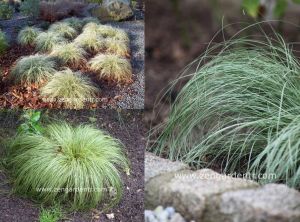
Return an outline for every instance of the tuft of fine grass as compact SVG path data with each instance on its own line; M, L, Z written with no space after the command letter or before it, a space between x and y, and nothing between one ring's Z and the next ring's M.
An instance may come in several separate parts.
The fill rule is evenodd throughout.
M120 29L116 29L115 33L112 37L113 39L121 41L127 44L129 44L130 40L128 34L124 31Z
M94 17L86 17L82 19L83 26L84 25L85 25L89 23L91 23L100 24L100 20L98 18Z
M74 127L66 123L60 123L46 126L43 134L18 134L10 147L8 155L8 168L14 182L13 186L15 192L26 196L46 204L68 204L74 210L88 209L96 207L99 203L104 202L110 207L119 202L122 196L123 185L120 174L120 170L128 171L129 167L129 162L123 152L123 146L118 140L100 130L88 125L81 125Z
M77 33L76 29L72 27L72 26L65 22L56 22L49 27L48 31L56 33L66 38L72 39L73 38L77 35Z
M63 64L77 65L81 64L86 61L85 58L86 53L85 50L80 47L77 46L73 43L69 43L68 44L60 45L55 45L50 55L57 57L61 62L62 60Z
M101 35L104 38L112 38L116 36L119 31L119 29L113 27L108 25L99 25L97 31L97 33Z
M47 80L56 72L55 67L56 69L56 64L53 60L53 59L48 56L42 55L37 54L37 55L28 56L20 58L13 67L10 76L16 83L27 83L25 84L34 83L42 83Z
M20 45L25 46L31 46L35 45L35 41L37 37L41 32L41 29L34 27L28 27L30 26L23 28L18 34L17 40Z
M3 33L0 29L0 55L4 53L9 46L6 36L5 37L4 31Z
M61 218L62 220L63 214L61 208L57 206L54 207L50 209L46 209L42 208L39 215L39 222L58 222Z
M61 35L53 32L44 32L40 34L39 34L36 39L36 48L38 51L47 52L52 50L55 45L64 44L68 41Z
M82 28L84 24L82 20L76 17L69 17L71 18L67 18L61 21L65 23L66 23L73 28L78 31L80 31Z
M104 41L97 33L93 32L84 32L75 38L74 43L85 49L86 51L95 53L99 52L104 49L105 46Z
M88 64L91 70L97 72L99 78L103 78L119 82L130 82L132 78L132 70L130 62L127 59L119 57L119 56L111 54L100 54L92 58L88 63Z
M128 44L127 44L123 41L118 40L111 38L109 38L105 40L106 53L107 51L110 54L115 54L120 56L123 57L129 56L130 51L129 48Z
M162 127L162 132L159 136L157 143L151 148L154 152L174 160L181 160L198 168L218 164L224 172L233 173L251 173L257 176L265 173L266 178L257 178L261 183L274 182L284 182L293 187L300 188L300 154L299 150L300 128L300 81L299 77L300 69L299 61L293 54L289 46L283 41L281 37L277 35L277 39L264 41L241 39L233 40L209 49L198 62L198 68L189 81L182 89L172 106L168 121ZM217 48L221 52L217 54L213 53Z
M53 77L41 90L41 95L50 98L54 100L63 102L65 108L76 109L83 109L85 102L94 97L98 90L93 84L90 79L80 73L82 72L74 72L68 68L64 70L56 73Z

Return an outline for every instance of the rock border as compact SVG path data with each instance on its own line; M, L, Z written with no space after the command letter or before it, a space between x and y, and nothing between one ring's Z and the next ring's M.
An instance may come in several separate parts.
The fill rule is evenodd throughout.
M145 157L145 208L151 210L160 205L166 207L171 206L188 220L204 222L213 222L217 221L228 222L254 222L258 221L275 222L300 222L300 192L285 185L281 184L269 184L262 186L251 180L231 177L223 175L209 169L202 169L195 171L190 170L187 165L180 162L173 162L156 156L150 153L146 152Z

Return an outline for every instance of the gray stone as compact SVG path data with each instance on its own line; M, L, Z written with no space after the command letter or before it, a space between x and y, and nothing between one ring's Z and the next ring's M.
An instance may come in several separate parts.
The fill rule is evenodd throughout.
M185 222L185 220L179 213L175 213L169 221L170 222Z
M133 11L129 0L104 0L101 6L92 9L91 12L92 15L97 17L102 21L118 21L127 19L133 16Z
M145 157L145 183L146 183L152 178L159 175L169 172L176 172L176 171L189 169L189 167L187 165L180 162L173 162L169 160L158 157L152 154L153 153L146 152Z
M215 203L211 206L208 207L209 211L206 215L205 222L211 222L215 221L215 218L219 218L223 222L258 222L262 221L273 222L300 222L300 194L299 192L284 185L274 184L269 184L257 189L250 189L227 192L223 193L220 197L213 200ZM217 206L216 208L212 208L212 206Z
M203 218L207 205L213 197L228 191L232 191L242 189L253 188L258 186L258 184L252 181L243 179L235 178L219 174L209 169L203 169L197 171L185 170L162 174L151 179L145 186L145 205L149 207L154 205L173 206L181 215L190 220Z

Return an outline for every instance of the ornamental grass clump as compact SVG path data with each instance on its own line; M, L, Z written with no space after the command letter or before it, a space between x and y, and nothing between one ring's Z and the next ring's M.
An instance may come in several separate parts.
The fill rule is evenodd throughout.
M49 27L48 31L56 33L66 38L72 39L73 38L77 35L77 31L67 23L63 22L56 22Z
M97 31L97 33L101 35L104 38L111 38L116 36L118 32L118 29L111 26L105 25L99 25Z
M233 40L214 47L206 52L200 60L193 63L199 67L188 82L182 89L172 107L168 121L164 124L156 144L151 148L155 153L166 156L173 160L182 160L197 168L213 166L220 166L223 172L232 173L236 172L243 173L250 173L257 176L261 174L260 183L275 182L284 182L293 187L300 187L300 84L300 65L298 60L293 54L290 46L285 43L279 36L277 40L258 41L243 39ZM212 53L219 48L219 54Z
M77 210L94 208L100 203L106 203L110 207L119 202L122 196L123 185L119 170L129 171L129 162L123 152L123 146L118 140L100 130L88 125L81 125L74 127L66 123L59 123L46 126L42 134L25 133L17 135L9 149L8 156L8 168L13 180L13 187L15 192L46 204L65 204L70 205L72 209Z
M88 33L84 32L78 36L77 37L74 41L74 43L81 47L87 51L90 52L95 53L99 52L104 49L105 46L104 41L100 36L95 33Z
M63 64L67 64L75 66L79 65L85 62L86 62L85 55L86 57L86 53L84 49L80 47L73 43L69 43L67 44L54 46L54 47L50 55L53 56L57 57Z
M51 32L43 32L37 36L36 41L36 48L38 51L47 52L51 51L55 45L64 44L68 43L67 42L67 40L61 35L57 33Z
M94 98L98 90L93 84L91 80L80 72L74 72L68 68L64 70L56 73L53 77L45 86L41 88L41 95L45 97L50 98L55 101L63 103L65 108L74 109L80 109L84 108L85 102L89 101Z
M128 44L123 41L117 40L112 38L109 38L105 39L105 44L106 52L110 54L115 54L120 56L123 57L129 56L129 48Z
M90 69L98 74L98 78L102 78L115 81L118 82L130 82L132 78L132 70L130 62L126 59L112 54L100 54L92 58L88 63L88 65Z
M4 31L3 33L0 29L0 55L4 53L6 51L9 46L7 39L4 33Z
M85 25L89 23L91 23L100 24L100 20L98 18L94 17L86 17L82 19L83 26L84 25Z
M63 20L62 21L62 22L67 24L76 30L79 31L81 30L84 24L82 20L76 17L69 17L71 18L67 18Z
M39 84L44 82L50 78L56 71L56 64L54 60L48 56L36 54L38 55L36 55L28 56L20 58L13 67L10 76L16 83L23 83L28 84L33 83L37 83Z
M42 32L41 29L34 27L28 27L30 26L23 28L19 33L17 39L18 43L23 46L33 46L35 45L35 41L38 35Z
M115 34L112 38L116 40L122 41L123 42L127 44L129 44L130 40L128 34L124 31L120 29L116 29Z

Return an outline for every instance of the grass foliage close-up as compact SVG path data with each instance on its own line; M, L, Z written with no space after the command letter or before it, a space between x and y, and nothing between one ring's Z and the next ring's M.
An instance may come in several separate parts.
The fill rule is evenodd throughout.
M30 26L23 28L19 33L17 39L18 43L23 46L33 46L37 37L41 32L42 31L38 28L34 27L28 27Z
M34 83L42 83L49 79L56 71L56 65L55 61L51 58L49 56L36 54L31 56L21 57L16 63L13 67L11 72L11 76L10 76L15 82L20 83L27 83L25 84Z
M71 39L75 37L77 34L77 33L76 29L72 27L69 23L63 22L58 22L56 23L55 23L50 26L48 31L56 33L63 36L63 37Z
M192 77L182 89L171 108L171 112L166 123L159 127L160 134L157 143L149 148L154 152L174 160L181 160L197 168L213 166L220 166L223 172L234 173L269 174L268 179L260 179L260 183L275 182L283 182L293 187L300 187L300 151L299 147L300 117L300 64L298 59L294 56L290 45L286 44L277 34L275 39L259 40L250 40L246 38L232 40L208 49L201 59L194 62L190 67L198 66Z
M8 47L9 45L6 37L4 33L4 31L3 33L0 29L0 55L4 53Z
M123 57L129 56L129 47L127 43L123 41L111 38L105 40L105 44L106 52L110 54L114 54Z
M41 95L47 97L54 99L63 103L65 108L78 109L82 109L86 101L90 99L94 98L98 90L94 85L90 79L79 72L74 72L68 68L64 70L56 73L53 77L41 90Z
M132 78L132 68L129 60L126 59L113 54L98 54L88 62L89 68L93 71L97 73L99 78L103 78L119 82L130 82Z
M120 173L129 169L129 162L123 151L123 146L119 141L104 132L89 125L81 125L74 127L66 123L58 123L45 126L43 134L36 134L28 133L18 134L12 143L8 152L7 167L13 179L13 186L15 192L33 199L40 202L50 204L65 204L70 205L71 209L77 209L77 210L94 208L100 203L106 203L108 208L119 202L122 196L123 185Z
M86 61L85 57L86 53L84 49L80 47L73 43L69 43L67 44L55 45L50 55L53 56L57 57L63 64L69 64L74 66L78 65L77 66L85 62Z
M57 33L53 32L43 32L37 36L36 41L36 48L38 51L47 52L51 51L55 45L63 44L67 42L67 40L61 35Z
M104 40L98 35L94 32L84 32L75 38L74 43L78 45L88 51L96 53L100 51L105 47Z

